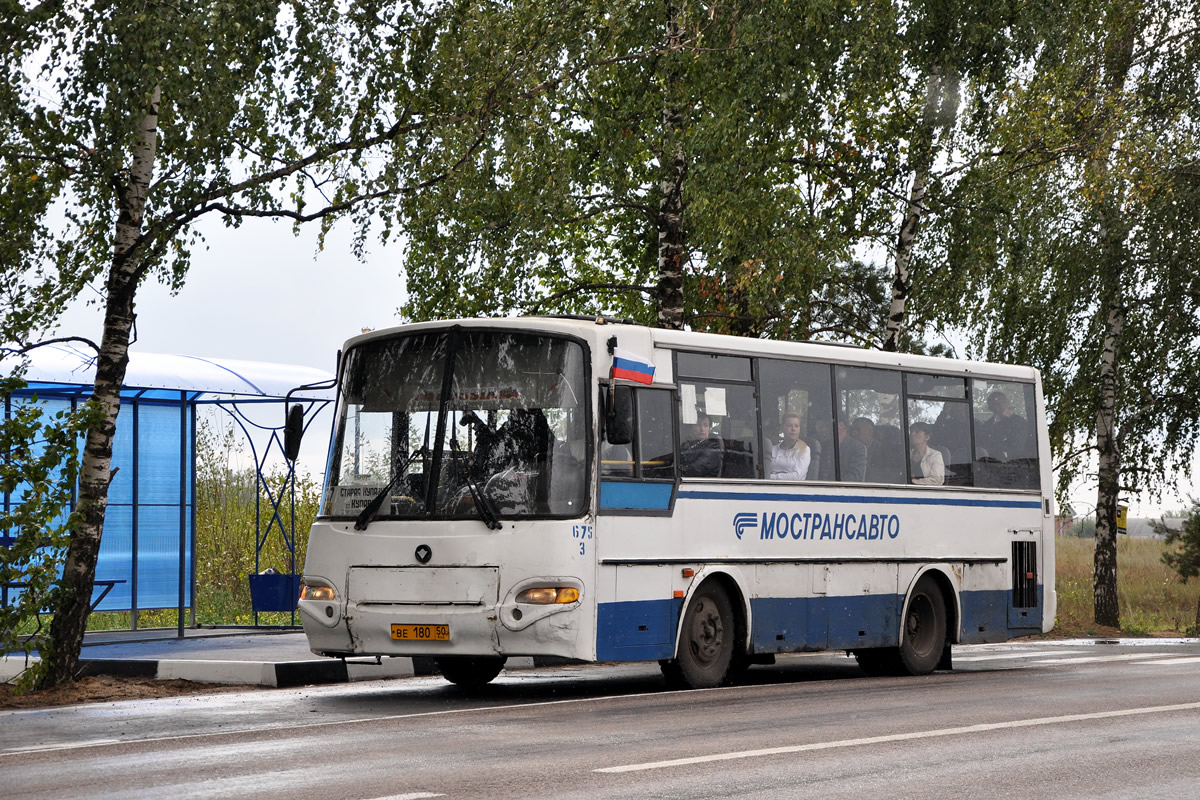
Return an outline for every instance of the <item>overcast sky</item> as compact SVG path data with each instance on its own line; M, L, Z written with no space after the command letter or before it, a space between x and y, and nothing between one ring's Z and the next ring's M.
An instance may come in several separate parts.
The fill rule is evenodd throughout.
M374 329L397 324L397 310L404 300L398 246L372 246L366 262L359 262L351 252L349 227L334 229L321 254L315 251L316 226L295 238L289 224L251 219L237 229L226 229L214 220L200 228L208 237L208 250L197 249L183 289L173 298L164 286L150 281L139 290L137 305L137 342L130 348L135 352L178 354L302 365L333 372L337 352L345 340L367 327ZM102 318L100 307L78 303L65 315L60 335L82 335L99 342Z

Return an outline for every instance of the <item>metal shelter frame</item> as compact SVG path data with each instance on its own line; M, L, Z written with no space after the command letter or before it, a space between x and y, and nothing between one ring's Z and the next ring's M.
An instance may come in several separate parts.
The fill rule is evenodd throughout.
M277 449L280 456L284 453L282 437L283 425L271 426L255 422L245 413L244 407L249 405L278 404L284 400L218 400L208 401L228 414L244 435L255 462L256 481L255 494L255 575L260 574L262 552L276 526L289 552L286 591L291 600L287 603L291 616L291 624L295 626L295 598L298 592L295 537L296 463L284 458L286 467L284 479L277 493L272 490L264 469L273 452ZM333 401L301 398L298 402L305 406L305 433L323 409ZM252 429L267 435L266 444L259 455ZM256 604L253 611L255 625L258 625L259 608ZM265 495L267 509L262 508ZM287 501L286 511L281 507Z
M262 549L277 528L289 552L289 577L295 576L295 464L286 460L285 480L278 492L273 492L263 471L277 446L282 455L283 408L278 415L278 427L252 421L245 411L251 406L284 405L288 396L306 407L306 429L333 400L329 389L295 392L296 387L332 382L332 375L312 368L252 362L131 353L118 420L118 441L114 441L114 481L110 490L119 502L110 502L97 572L98 597L93 600L94 611L129 611L131 629L138 629L138 611L163 608L164 590L174 590L178 635L183 637L185 609L190 611L190 624L195 626L196 472L197 407L212 404L230 415L245 435L255 462L255 573L259 572ZM66 404L72 409L92 394L95 357L68 346L57 345L34 351L26 377L28 387L6 400L2 413L9 415L14 402L33 401ZM169 580L162 568L141 568L140 555L164 555L164 551L146 553L147 538L164 544L163 532L176 528L173 571ZM118 542L107 550L108 561L119 564L128 554L129 568L100 577L106 559L105 543ZM20 591L19 584L0 586L0 602L7 604L11 591ZM7 492L0 499L6 510L16 500ZM267 438L261 453L252 432ZM0 531L0 546L9 546L12 540ZM289 605L295 625L294 594ZM164 434L178 438L167 446ZM12 371L5 362L0 368L6 374Z

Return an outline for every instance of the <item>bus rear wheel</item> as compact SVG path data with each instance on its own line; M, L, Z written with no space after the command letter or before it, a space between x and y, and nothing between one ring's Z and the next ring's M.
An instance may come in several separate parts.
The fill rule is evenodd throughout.
M904 671L911 675L924 675L933 671L941 659L946 642L947 628L946 609L942 591L933 579L924 578L918 582L909 599L903 622L904 627L902 642L898 650L899 662Z
M505 661L503 657L480 656L476 657L464 656L449 656L436 659L437 668L445 679L464 689L478 689L492 681L503 668Z
M709 688L721 685L728 679L734 661L737 628L731 601L726 590L714 581L701 587L692 598L684 614L681 636L676 659L660 663L663 672L670 683L691 688Z

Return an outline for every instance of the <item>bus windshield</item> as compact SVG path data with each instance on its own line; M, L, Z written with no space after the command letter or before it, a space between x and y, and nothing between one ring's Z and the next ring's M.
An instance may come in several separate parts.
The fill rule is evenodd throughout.
M491 522L503 518L580 516L586 508L587 418L584 348L577 342L542 334L455 329L370 341L354 347L346 355L340 386L338 429L334 440L322 515L338 517L357 517L378 495L387 494L374 517L437 519L478 518Z

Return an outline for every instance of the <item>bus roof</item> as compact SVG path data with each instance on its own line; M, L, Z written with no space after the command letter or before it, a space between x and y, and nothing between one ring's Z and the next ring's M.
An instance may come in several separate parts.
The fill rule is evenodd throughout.
M889 368L1014 379L1038 382L1038 372L1033 367L881 351L837 343L783 341L718 334L653 328L625 321L614 321L607 317L549 316L518 317L453 319L408 324L368 332L345 341L346 349L366 341L422 330L437 329L456 325L464 327L531 330L577 336L591 342L596 349L602 349L609 337L618 336L622 347L637 346L696 351L713 354L793 358L857 366ZM621 340L623 333L634 341Z

